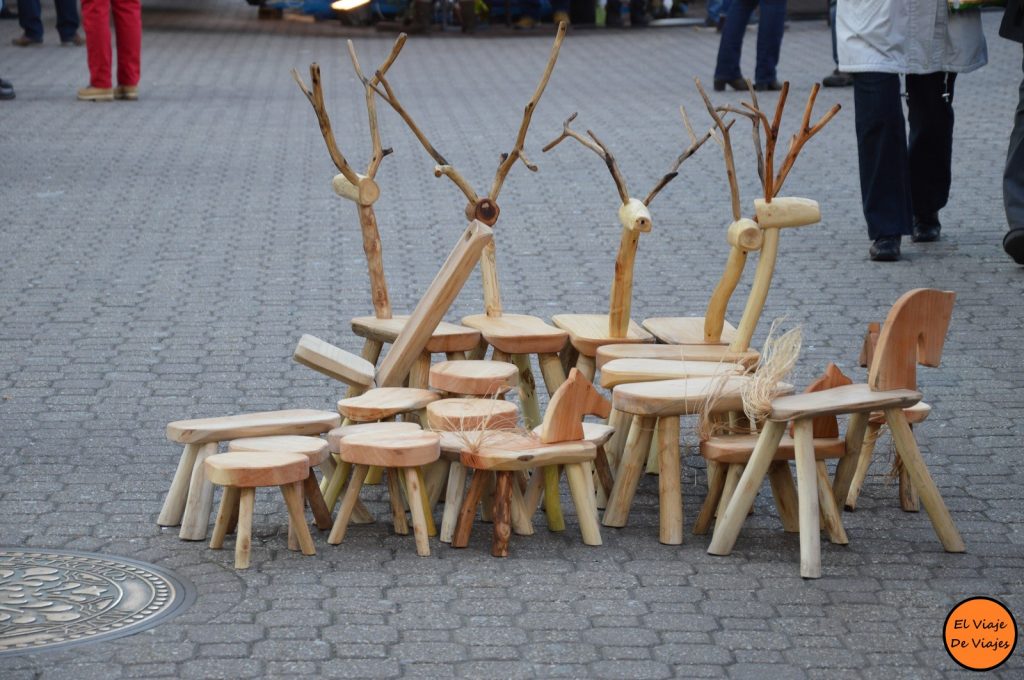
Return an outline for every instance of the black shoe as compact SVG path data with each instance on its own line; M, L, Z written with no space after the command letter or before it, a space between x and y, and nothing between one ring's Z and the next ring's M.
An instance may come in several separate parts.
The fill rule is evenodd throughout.
M9 100L15 98L15 93L12 84L8 81L0 79L0 100Z
M822 85L825 87L848 87L853 85L853 78L852 74L846 73L841 71L837 68L830 75L825 77L822 81Z
M742 78L737 78L730 80L722 80L714 79L714 91L724 91L727 85L738 91L748 91L746 80Z
M900 260L900 250L901 236L888 236L875 239L869 251L870 259L874 261L889 262Z
M937 212L933 214L921 217L915 216L912 231L912 242L932 242L940 240L941 225L939 221Z
M5 5L0 11L0 19L18 19L18 13L10 11Z
M1018 264L1024 265L1024 228L1012 229L1005 234L1003 241L1003 247L1005 252Z
M753 87L755 91L780 91L782 88L782 84L776 80L763 83L755 83Z

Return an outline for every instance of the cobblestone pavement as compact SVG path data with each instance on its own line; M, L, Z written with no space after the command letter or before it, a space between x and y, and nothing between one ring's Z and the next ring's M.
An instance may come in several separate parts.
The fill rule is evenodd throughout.
M333 408L340 386L289 360L298 335L307 331L358 352L346 320L371 309L355 212L329 191L333 170L311 112L287 72L319 60L342 149L361 168L369 152L362 98L335 30L281 22L260 22L240 2L147 4L142 100L135 104L78 104L73 91L87 82L84 51L58 48L51 27L43 48L9 47L17 23L0 23L0 67L19 97L0 106L0 545L100 551L158 563L194 581L200 598L182 617L145 633L92 646L0 660L3 678L338 676L844 678L960 677L963 673L942 649L940 628L951 605L972 594L992 595L1024 615L1024 518L1019 461L1023 410L1020 349L1023 271L1002 254L1001 168L1020 76L1020 48L996 38L997 15L985 17L992 64L958 81L954 186L941 243L904 246L904 262L871 264L859 205L851 91L822 91L820 108L839 100L845 109L800 158L786 191L821 200L823 224L784 234L780 264L757 341L775 316L804 325L805 348L794 382L803 386L832 359L854 376L862 330L908 288L933 285L959 294L941 369L920 372L934 416L917 430L926 459L969 548L965 555L944 554L925 515L900 512L885 455L876 456L858 511L845 515L850 546L823 545L824 579L806 583L798 577L798 537L782 533L768 493L762 493L731 557L707 556L708 538L688 535L682 548L657 542L657 477L644 478L628 528L604 531L604 547L584 547L572 515L566 532L513 538L510 559L491 559L487 531L478 528L467 551L432 542L432 557L417 559L410 539L390 535L384 522L352 528L340 548L317 539L318 555L307 559L286 550L283 508L268 493L257 500L252 569L235 572L230 550L214 552L154 523L180 451L162 436L168 420L283 407ZM540 154L572 111L611 146L637 193L655 183L686 141L676 110L681 102L706 126L691 78L710 80L718 37L707 29L575 32L569 36L526 146L540 173L515 168L504 192L497 240L506 309L542 315L604 308L618 239L615 192L602 162L576 145ZM436 146L478 186L489 181L547 56L550 34L517 37L412 39L390 79ZM692 159L654 206L655 228L641 241L633 317L700 313L725 260L726 187L720 154L711 146ZM378 207L395 307L411 309L464 224L462 202L393 114L382 112L384 141L396 149L377 176L385 194ZM794 23L786 34L780 73L793 81L790 127L811 84L831 70L827 28L816 23ZM684 491L688 527L704 496L705 478L691 423L685 427ZM754 197L751 157L746 134L736 136L745 205ZM364 65L380 63L391 40L369 32L358 39ZM479 277L474 275L448 317L481 310ZM1024 659L1019 653L993 675L1021 677ZM372 488L368 506L383 518L387 505ZM752 73L753 28L743 64Z

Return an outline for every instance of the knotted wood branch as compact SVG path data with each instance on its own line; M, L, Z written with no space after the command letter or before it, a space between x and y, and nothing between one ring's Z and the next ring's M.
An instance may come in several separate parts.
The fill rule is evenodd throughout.
M316 62L309 66L312 86L312 91L307 88L297 70L291 69L292 76L313 107L315 113L330 156L339 172L352 184L356 186L359 182L359 176L351 167L338 147L331 125L330 119L325 106L319 66Z
M376 96L370 84L376 85L378 81L376 73L373 80L369 81L364 76L352 41L348 40L347 45L350 58L357 76L364 86L372 148L372 155L365 175L374 178L384 157L392 152L391 148L383 149L381 141L376 106ZM402 33L397 38L389 55L382 64L377 72L386 73L398 56L406 41L407 35Z
M821 130L841 109L841 105L837 103L822 116L812 127L810 121L816 98L820 88L819 84L815 83L810 92L806 105L800 128L791 139L790 145L779 172L773 182L774 192L778 193L792 168L798 155L806 142Z
M571 129L570 125L579 113L575 112L563 122L563 133L543 147L542 152L547 152L555 147L568 137L574 139L601 157L607 166L615 184L622 203L626 204L630 200L627 186L614 157L608 149L594 134L591 130L587 130L588 139Z
M720 146L722 146L731 198L733 221L739 220L741 216L740 196L730 135L729 131L732 123L726 125L708 96L701 83L699 78L695 78L696 86L710 115L714 121L721 134Z
M690 140L690 146L682 152L667 172L650 191L643 201L644 205L649 205L661 190L678 175L679 167L690 157L709 139L714 135L714 126L699 139L696 135L684 107L680 105L680 112Z

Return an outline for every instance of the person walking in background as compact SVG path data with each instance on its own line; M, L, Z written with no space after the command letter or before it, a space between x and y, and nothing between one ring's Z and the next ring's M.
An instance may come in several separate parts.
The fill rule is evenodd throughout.
M706 10L707 15L705 21L705 26L710 27L715 27L719 33L723 30L726 15L732 0L708 0Z
M78 90L78 99L88 101L111 101L115 98L134 101L138 98L138 83L140 78L141 44L142 27L141 22L141 0L82 0L83 23L87 39L87 53L90 76L90 86ZM117 89L112 88L112 52L110 26L111 12L117 39Z
M1008 229L1003 239L1003 249L1018 264L1024 265L1024 79L1019 87L1019 99L1014 118L1014 124L1009 142L1003 180L1003 197ZM1024 0L1008 0L999 32L1001 37L1020 43L1024 43Z
M822 80L823 87L848 87L853 85L853 77L848 73L841 71L838 66L837 42L836 31L836 10L837 0L830 0L829 5L829 17L831 32L832 55L834 66L833 72Z
M742 46L747 24L753 11L760 5L760 16L757 38L757 54L754 83L755 90L781 90L781 85L777 78L776 70L784 31L786 12L786 0L731 0L721 36L714 78L714 89L721 92L728 85L734 89L746 91L747 87L740 68Z
M940 239L939 211L947 204L951 182L954 84L958 73L973 71L987 63L987 52L978 9L950 14L946 0L882 0L870 3L840 0L837 9L837 44L840 70L853 73L855 118L863 211L872 243L868 254L875 261L899 261L902 235L911 235L914 242L928 242ZM910 134L908 140L900 93L900 73L905 75Z
M13 45L21 47L28 47L42 44L44 29L41 17L41 5L40 0L17 0L19 24L23 30L23 35L12 40ZM55 0L57 19L56 27L59 34L62 46L80 46L85 43L78 31L80 24L79 14L76 0Z

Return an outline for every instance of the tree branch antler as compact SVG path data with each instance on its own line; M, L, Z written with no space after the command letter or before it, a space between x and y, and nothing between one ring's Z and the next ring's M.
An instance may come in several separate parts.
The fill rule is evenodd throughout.
M625 204L629 202L629 196L625 180L622 176L615 159L606 146L596 137L592 131L587 130L588 139L571 129L570 125L579 113L575 112L563 122L563 133L543 147L542 152L547 152L555 147L568 137L574 139L595 153L604 160L612 176L622 203Z
M294 79L311 104L317 117L330 157L341 174L354 185L359 183L358 174L352 169L338 147L331 125L330 119L325 106L319 66L316 62L309 66L312 85L312 92L307 88L297 70L292 69L291 73Z
M643 201L644 205L649 205L662 189L678 175L679 167L709 139L713 136L715 127L710 128L701 138L697 138L684 107L680 105L680 112L690 140L690 146L683 151L666 173L651 190Z
M716 126L721 132L722 139L721 144L723 151L731 197L733 220L737 221L742 217L740 201L740 196L729 130L731 124L726 126L703 87L699 78L695 78L696 86L710 115L715 122Z
M779 191L792 168L798 155L806 142L821 130L841 109L841 105L837 103L819 119L819 121L810 127L810 120L816 98L820 88L819 84L815 83L810 92L805 109L800 128L791 140L789 149L778 174L774 181L773 186L776 193Z
M372 147L372 156L366 174L371 178L375 177L381 162L385 156L391 153L392 149L382 149L376 107L376 96L370 84L376 85L378 80L375 73L374 80L368 81L363 74L352 40L348 40L347 45L350 58L357 76L364 85ZM398 56L406 41L407 35L402 32L396 40L389 55L377 71L380 73L386 73Z
M514 146L511 152L504 154L497 170L490 190L488 195L492 202L496 202L504 181L515 162L522 157L523 150L529 126L535 109L545 89L553 71L556 62L567 30L566 22L560 22L557 31L545 69L535 91L525 108L522 120ZM525 165L532 171L537 171L536 166L524 160Z

